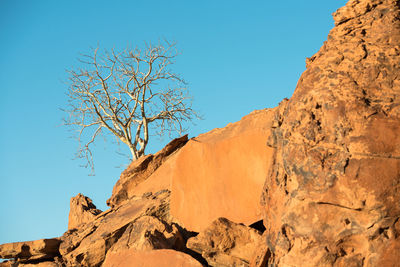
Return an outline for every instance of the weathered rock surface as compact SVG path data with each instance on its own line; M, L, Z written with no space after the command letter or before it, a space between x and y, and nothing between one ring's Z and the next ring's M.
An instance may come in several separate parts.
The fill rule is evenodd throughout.
M170 192L165 190L154 194L150 194L140 197L132 198L116 208L104 212L96 217L95 220L78 229L72 229L65 233L61 239L60 252L67 266L100 266L104 260L108 251L112 248L116 250L119 248L128 248L132 247L139 250L162 248L177 248L184 247L184 242L180 233L176 226L171 223L171 219L169 213L169 200Z
M76 228L80 225L92 221L96 216L102 212L102 211L96 208L91 199L81 194L78 194L78 195L70 199L70 208L68 224L68 229L71 229Z
M256 230L242 224L238 224L230 221L225 218L219 218L197 236L189 239L187 243L187 247L201 254L207 261L210 266L224 266L228 267L233 266L249 266L250 262L254 256L261 241L261 234Z
M144 182L148 178L175 152L185 145L188 139L187 134L181 137L173 140L160 151L153 155L153 154L146 155L132 162L125 171L121 174L120 178L115 185L112 192L112 196L107 201L107 206L113 207L118 205L132 197L140 195L143 191L138 192L134 190L139 184ZM152 189L156 192L166 188L157 187ZM168 176L164 178L167 180Z
M169 267L173 266L186 267L201 267L202 265L190 256L181 252L173 250L162 249L147 251L137 251L132 249L109 253L106 258L103 267L133 267L131 266L140 267Z
M185 242L178 228L175 224L169 224L153 216L143 216L128 225L122 235L115 244L111 247L110 251L119 251L129 249L134 249L138 251L157 249L168 249L170 248L178 250L183 250L185 247Z
M22 242L8 243L0 245L0 258L7 259L16 259L22 262L33 260L40 260L51 259L60 255L59 252L60 240L56 238L54 239L43 239L39 240Z
M253 112L238 122L230 124L224 128L216 129L192 139L179 151L172 173L171 213L185 228L198 232L208 226L211 222L220 217L225 217L233 221L248 224L254 223L262 218L260 211L260 197L263 185L270 168L272 156L274 149L266 147L266 143L270 132L272 117L275 112L271 109L266 109Z
M267 241L264 250L270 252L269 263L275 266L308 266L399 266L400 171L400 1L388 0L352 0L334 14L335 26L320 51L308 60L307 69L300 78L294 94L289 101L284 101L276 111L269 145L277 150L272 159L275 163L266 181L262 198L264 204L266 231L264 235Z

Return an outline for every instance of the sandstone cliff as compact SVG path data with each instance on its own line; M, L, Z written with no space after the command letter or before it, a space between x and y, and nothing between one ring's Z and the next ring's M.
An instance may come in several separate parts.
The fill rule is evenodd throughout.
M307 60L307 68L301 77L292 98L283 100L276 108L256 111L236 122L188 140L187 135L174 140L158 153L145 156L134 162L122 173L108 201L109 209L103 212L97 209L88 197L79 195L71 199L68 231L58 238L6 244L0 245L0 258L13 259L0 266L256 266L400 266L400 0L352 0L334 14L335 25L319 52Z

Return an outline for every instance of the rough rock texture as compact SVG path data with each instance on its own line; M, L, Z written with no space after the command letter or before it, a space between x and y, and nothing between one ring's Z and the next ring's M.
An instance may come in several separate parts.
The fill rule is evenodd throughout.
M400 258L399 248L400 186L400 1L388 0L352 0L334 14L335 26L320 51L308 60L307 69L300 78L294 94L290 100L282 102L275 115L269 146L277 149L273 159L275 163L266 180L262 199L264 204L266 230L265 235L267 248L263 248L265 253L270 253L269 263L278 266L303 266L306 261L308 266L398 266Z
M111 247L110 251L119 251L129 249L141 250L164 249L172 248L178 250L183 250L185 247L185 242L178 228L175 224L169 224L153 216L143 216L128 225L125 230L120 239Z
M224 266L228 267L233 266L248 266L254 255L261 240L261 234L256 230L242 224L238 224L230 221L225 218L219 218L197 236L189 239L187 243L187 247L203 255L201 256L206 259L209 265L214 266Z
M78 194L78 195L70 199L70 208L68 224L68 229L71 229L76 228L80 225L84 223L87 223L93 220L96 216L102 212L101 210L97 209L95 205L93 204L91 199L81 194Z
M67 266L100 266L104 260L108 251L113 247L115 249L122 248L126 249L132 247L139 250L162 248L173 248L178 249L184 246L184 242L180 233L176 226L171 223L169 212L169 200L170 192L165 190L154 194L148 194L141 197L132 198L116 208L104 212L95 218L95 220L78 229L73 229L66 232L61 239L60 252Z
M169 267L173 266L186 267L201 267L202 265L190 256L179 251L163 249L147 251L136 251L133 249L128 250L124 250L108 254L106 259L102 267L130 267L134 266L141 267Z
M271 164L273 149L265 146L270 132L273 113L272 108L253 112L238 122L230 124L224 128L216 129L192 139L179 151L172 174L171 214L186 228L198 232L208 226L211 222L220 217L225 217L233 221L247 224L251 224L261 219L260 198L264 182Z
M138 196L143 191L137 192L134 190L137 185L144 182L148 178L169 158L169 156L185 145L188 139L187 135L181 137L173 140L168 144L160 151L155 154L151 154L143 156L137 160L133 161L128 167L121 175L120 178L115 185L113 189L111 198L107 200L107 206L113 207L118 205L125 201L134 196ZM165 189L163 188L156 188L159 189Z
M40 260L51 259L60 255L59 252L60 240L56 238L52 239L44 239L32 241L22 242L8 243L0 245L0 258L7 259L16 259L23 262L34 260Z

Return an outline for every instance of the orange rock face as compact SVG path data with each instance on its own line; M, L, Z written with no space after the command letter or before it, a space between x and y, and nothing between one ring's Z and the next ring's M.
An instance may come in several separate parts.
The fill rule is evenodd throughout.
M219 217L225 217L233 221L247 224L251 224L261 219L260 206L260 197L265 179L270 168L272 156L274 149L265 146L270 133L273 110L267 109L265 110L255 111L238 122L230 124L223 129L217 129L192 139L179 151L172 174L171 214L185 227L190 230L199 231L208 226L211 222Z
M132 249L130 250L126 250L115 252L108 254L106 259L102 266L105 267L169 267L173 266L188 267L201 267L202 265L190 256L181 252L173 250L163 249L148 251L136 251Z
M282 103L276 112L274 124L279 126L273 129L269 144L276 149L273 168L266 181L263 194L266 230L265 235L270 264L280 266L311 266L398 266L398 249L399 236L398 221L400 217L400 18L399 1L387 0L351 0L346 6L338 10L334 15L336 27L329 34L328 39L318 53L308 60L307 69L303 74L291 99Z

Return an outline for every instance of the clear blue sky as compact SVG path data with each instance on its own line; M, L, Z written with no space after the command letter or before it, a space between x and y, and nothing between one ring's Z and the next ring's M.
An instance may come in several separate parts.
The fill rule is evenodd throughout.
M0 86L2 94L0 101L0 243L61 236L67 227L70 198L78 193L89 196L100 209L106 210L105 200L110 197L113 186L123 169L117 167L128 163L126 159L116 154L113 143L99 143L95 150L96 176L88 176L89 170L79 167L81 162L72 160L77 147L66 128L60 126L63 113L59 109L66 105L66 85L62 83L67 77L65 70L74 67L79 53L88 52L90 47L113 48L117 49L163 38L176 41L181 53L174 68L188 81L195 108L203 114L204 119L188 130L191 137L238 120L255 109L274 107L284 98L292 95L299 77L305 68L305 58L313 55L319 49L333 25L331 13L345 4L345 0L327 1L314 0L300 1L160 1L93 1L32 1L0 0ZM166 139L162 141L154 140L147 152L157 152L167 143Z

